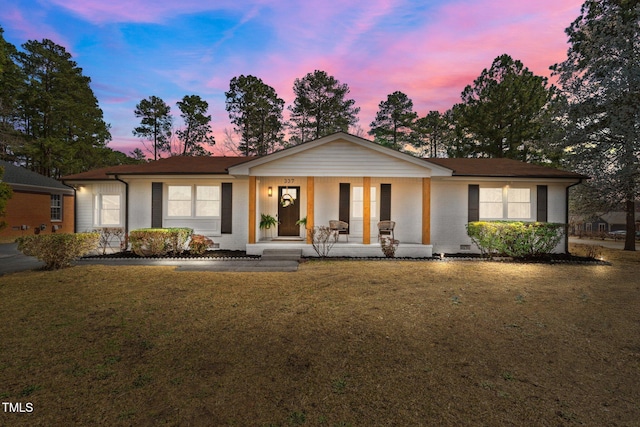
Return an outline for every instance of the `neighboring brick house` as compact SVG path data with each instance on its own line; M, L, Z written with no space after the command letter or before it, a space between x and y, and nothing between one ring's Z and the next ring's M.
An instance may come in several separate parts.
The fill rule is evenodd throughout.
M0 165L4 170L4 174L1 180L9 185L13 191L13 197L7 202L6 214L2 219L7 223L7 227L0 231L0 238L4 240L31 234L47 234L55 232L74 232L74 190L58 181L44 176L4 161L0 161Z

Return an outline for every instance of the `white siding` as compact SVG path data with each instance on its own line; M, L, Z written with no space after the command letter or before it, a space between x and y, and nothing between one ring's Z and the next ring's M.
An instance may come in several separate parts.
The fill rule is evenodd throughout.
M311 175L316 176L331 176L354 177L368 176L387 177L431 177L431 171L427 166L423 167L343 140L337 140L314 148L251 168L251 175L260 176L272 176L295 177Z
M488 180L484 181L440 180L433 180L432 184L431 203L432 208L431 221L431 239L434 253L450 253L479 252L478 248L472 243L466 232L466 226L468 218L468 184L480 184L480 186L497 187L503 187L509 185L515 188L531 188L531 216L530 221L536 221L537 203L537 185L548 185L548 222L566 223L566 208L565 191L567 183L550 182L508 181ZM564 252L564 240L556 247L556 252ZM461 245L471 245L471 251L461 251Z
M121 195L121 226L124 227L125 217L125 185L119 182L105 182L103 183L93 183L81 186L76 193L76 231L81 232L90 231L96 228L96 220L94 217L94 201L96 195Z

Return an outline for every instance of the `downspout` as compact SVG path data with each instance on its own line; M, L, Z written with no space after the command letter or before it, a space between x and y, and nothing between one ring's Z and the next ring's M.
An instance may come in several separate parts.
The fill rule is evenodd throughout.
M565 214L565 253L569 255L569 192L570 188L577 185L582 184L584 178L580 178L579 181L566 187L565 201L566 205Z
M128 245L129 222L129 187L128 183L119 178L118 175L114 175L115 180L120 182L124 184L125 186L125 206L126 204L125 213L125 241Z

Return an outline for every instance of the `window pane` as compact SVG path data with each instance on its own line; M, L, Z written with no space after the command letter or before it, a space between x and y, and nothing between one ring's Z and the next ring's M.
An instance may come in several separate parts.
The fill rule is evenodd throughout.
M503 218L503 206L502 202L498 203L480 203L479 210L479 214L480 218L489 219L496 219Z
M62 196L60 195L51 195L51 211L50 216L52 221L58 221L62 220L62 205L61 200Z
M102 195L102 209L115 209L119 210L120 208L120 196L118 195Z
M363 218L363 187L353 187L353 194L352 211L353 209L352 216L355 218Z
M167 215L171 217L187 216L191 216L191 208L192 204L190 200L186 201L175 200L173 201L169 201L167 207Z
M503 211L502 188L479 188L479 195L480 202L479 209L479 214L480 218L491 219L498 219L503 218Z
M518 202L523 202L530 203L530 189L514 188L508 188L508 199L509 203Z
M502 203L502 188L480 188L479 192L479 196L480 202Z
M219 187L215 186L196 186L196 200L219 200L220 198Z
M120 195L102 195L101 198L100 221L100 225L120 225Z
M376 191L376 187L371 186L373 187L370 187L371 190L370 195L371 193L370 199L371 197L370 206L371 218L375 218L377 215L377 208Z
M526 188L509 188L507 193L508 195L508 218L513 219L529 219L531 216L530 189Z
M209 201L203 200L205 201L197 200L196 203L196 216L219 216L219 209L220 205L219 201Z
M102 215L102 225L118 225L120 222L120 214L119 210L103 210Z
M192 192L191 186L168 186L168 198L171 202L171 200L191 200L191 190Z

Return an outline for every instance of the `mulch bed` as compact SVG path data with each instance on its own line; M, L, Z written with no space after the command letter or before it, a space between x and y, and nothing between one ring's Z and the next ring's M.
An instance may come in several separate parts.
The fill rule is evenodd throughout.
M443 256L438 255L428 258L412 258L398 257L394 258L376 257L328 257L331 261L346 260L390 260L415 261L474 261L516 263L562 264L612 265L605 261L589 257L579 256L571 254L552 254L542 257L519 259L504 256L491 259L484 257L480 254L473 254L451 253ZM205 259L259 259L260 255L248 255L245 251L237 250L211 250L199 255L186 251L179 254L169 254L161 256L154 256L142 257L130 251L116 252L116 253L85 256L85 259L190 259L198 260ZM316 260L321 259L316 257L303 257L303 261L310 260Z

